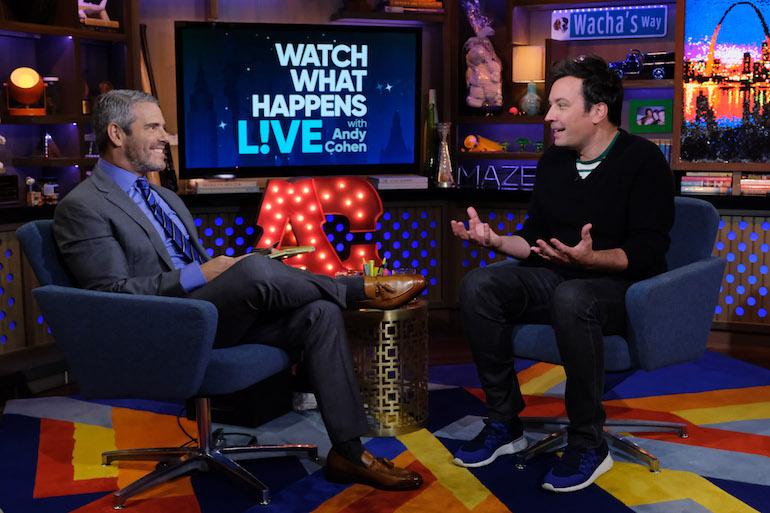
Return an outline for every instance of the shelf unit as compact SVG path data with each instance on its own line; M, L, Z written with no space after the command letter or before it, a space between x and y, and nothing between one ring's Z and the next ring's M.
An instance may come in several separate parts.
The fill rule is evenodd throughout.
M669 5L668 34L665 38L584 40L558 41L550 39L550 16L553 9L593 6L609 6L610 2L598 0L577 1L507 0L490 0L482 5L482 14L491 19L495 34L489 38L502 64L502 81L503 107L493 115L466 106L465 99L467 92L464 71L466 67L462 45L467 39L474 35L464 13L459 11L456 19L457 31L452 80L453 113L455 140L455 153L460 163L474 162L481 166L494 167L496 161L538 161L541 154L529 148L524 152L516 152L515 141L520 138L543 142L543 149L551 145L551 131L543 116L516 116L509 114L509 108L518 106L527 89L527 84L513 82L511 75L513 48L519 45L536 45L544 47L545 69L544 81L536 84L537 93L543 100L543 113L546 109L546 94L552 81L549 73L551 64L566 56L595 53L609 61L622 60L632 48L643 48L644 52L661 51L673 51L676 3L670 0L663 2ZM655 98L673 97L674 80L630 79L623 80L627 98L639 98L648 95ZM511 149L507 152L463 152L463 142L469 130L479 131L481 136L500 142L508 142ZM628 99L624 107L625 117L623 127L628 129ZM651 139L669 136L670 134L643 134ZM630 5L645 2L630 0Z
M0 107L0 134L6 138L6 144L0 147L0 162L5 163L4 174L18 176L18 205L26 202L25 177L54 179L59 185L59 195L65 194L81 181L96 162L96 158L87 158L86 134L90 133L90 107L98 96L100 82L109 82L116 88L136 88L139 84L139 61L135 50L138 40L138 0L112 0L107 7L108 16L120 25L117 29L103 29L88 27L79 21L76 0L29 0L25 3L3 0L0 4L0 44L7 56L0 62L0 79L6 82L12 71L19 67L32 67L46 80L46 115L9 115L7 93L4 87ZM50 135L59 151L46 157L43 142L46 134ZM47 77L57 77L57 81L48 81Z

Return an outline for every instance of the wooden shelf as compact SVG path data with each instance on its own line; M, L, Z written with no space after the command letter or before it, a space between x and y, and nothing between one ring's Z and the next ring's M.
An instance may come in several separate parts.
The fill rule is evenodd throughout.
M625 89L634 88L674 88L674 79L663 79L659 80L649 79L642 79L638 80L632 79L627 79L622 81Z
M84 28L81 26L74 27L38 24L12 21L0 21L0 31L15 32L25 34L29 34L29 37L37 37L41 35L70 36L75 36L84 39L90 39L125 43L127 39L127 35L122 32L118 32L90 29Z
M2 121L4 125L11 125L15 124L22 125L50 125L76 123L89 122L91 116L77 115L55 114L54 115L36 116L3 116Z
M544 124L545 120L543 115L532 116L520 115L513 115L500 113L492 116L459 116L457 119L457 123L462 124Z
M483 159L502 160L539 160L543 153L533 152L479 152L461 151L454 154L459 160L479 160Z
M331 16L331 22L359 22L367 24L405 25L440 24L444 22L445 18L445 14L437 13L387 13L383 11L357 12L347 11L341 10Z
M73 166L88 167L95 165L98 159L96 158L77 158L57 157L53 158L43 157L17 157L11 159L11 165L16 166L52 167L69 167Z

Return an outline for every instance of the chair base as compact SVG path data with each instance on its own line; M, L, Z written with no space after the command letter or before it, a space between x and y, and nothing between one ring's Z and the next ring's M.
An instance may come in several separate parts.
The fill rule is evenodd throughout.
M680 438L688 438L687 425L678 423L619 419L607 419L604 428L604 435L609 445L631 457L639 460L647 464L651 472L660 473L658 458L636 444L608 428L612 427L621 428L623 432L676 432ZM567 444L567 426L570 420L566 418L534 417L526 417L521 419L525 430L544 431L557 430L520 452L516 454L516 468L520 470L526 468L526 462L535 455L555 451Z
M121 509L125 507L126 500L138 494L183 475L195 471L206 472L214 470L220 471L256 490L259 497L259 505L266 505L270 503L269 489L265 484L238 463L237 460L248 460L296 454L303 455L315 461L319 460L317 447L312 445L268 445L224 446L218 442L221 429L212 433L208 398L195 398L200 442L198 447L151 448L103 452L102 465L108 465L115 461L156 461L160 463L156 469L133 483L114 493L113 509Z

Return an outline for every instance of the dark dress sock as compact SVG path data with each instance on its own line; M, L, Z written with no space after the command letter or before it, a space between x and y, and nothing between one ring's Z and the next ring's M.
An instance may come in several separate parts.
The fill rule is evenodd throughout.
M333 445L332 449L348 461L357 466L364 468L365 466L360 458L365 450L359 438L355 438L355 439Z
M364 278L360 276L340 276L335 279L346 286L346 302L361 301L368 299L364 291Z

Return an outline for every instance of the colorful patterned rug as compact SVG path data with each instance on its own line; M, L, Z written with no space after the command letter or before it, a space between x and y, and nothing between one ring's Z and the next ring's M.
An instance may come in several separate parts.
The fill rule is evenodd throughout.
M368 449L424 474L426 485L413 492L383 492L361 485L342 485L327 483L318 464L295 458L243 463L271 487L272 499L270 506L258 506L253 491L215 474L197 474L179 479L127 502L128 511L136 513L174 512L233 513L254 512L384 513L519 512L603 512L715 513L770 512L770 371L709 352L700 360L648 373L640 371L611 379L605 399L609 417L680 421L688 424L690 437L682 440L674 434L639 435L631 439L660 458L662 473L652 475L645 466L613 452L615 467L589 488L572 494L551 494L540 489L539 480L553 462L555 455L536 456L524 470L515 470L512 456L503 457L487 467L469 470L451 464L452 451L479 431L484 413L483 399L473 365L431 367L430 418L426 428L397 438L374 438L365 440ZM138 401L93 402L75 396L10 401L0 423L0 509L4 513L112 512L112 493L154 468L150 464L125 462L118 466L101 467L100 452L125 448L181 445L188 440L177 424L178 405ZM564 369L553 365L523 361L517 367L528 405L525 416L563 416ZM255 430L228 426L225 430L257 435L261 443L297 442L318 444L320 454L326 454L329 444L317 412L287 414ZM187 431L195 435L195 424L184 419L180 421ZM543 434L526 434L533 442Z

